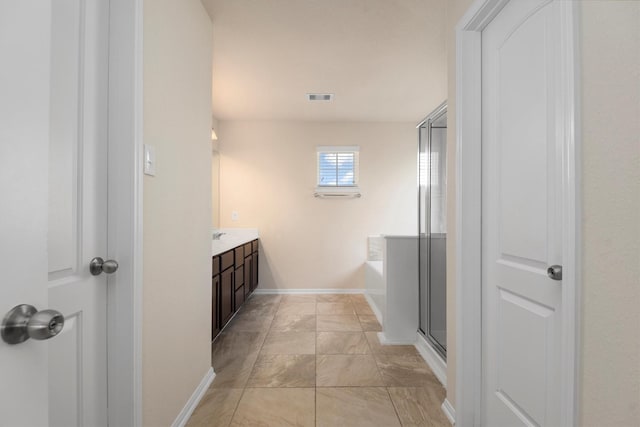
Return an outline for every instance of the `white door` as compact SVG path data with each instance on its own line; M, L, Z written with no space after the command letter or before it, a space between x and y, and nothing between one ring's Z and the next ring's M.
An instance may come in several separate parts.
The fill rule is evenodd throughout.
M0 317L19 304L31 304L38 310L51 309L61 312L65 318L64 328L57 336L45 341L31 339L19 344L0 343L0 426L107 426L106 317L106 275L92 276L88 264L94 256L106 257L107 207L107 82L108 2L97 0L57 0L53 2L30 1L18 2L2 0L0 4L0 86L0 118L2 122L0 154L0 188L3 206L0 210L2 279L0 290Z
M556 87L559 70L559 16L556 3L548 0L518 0L509 2L482 32L482 285L483 426L560 426L560 385L561 281L548 278L547 268L553 264L562 265L561 229L562 143L556 132Z

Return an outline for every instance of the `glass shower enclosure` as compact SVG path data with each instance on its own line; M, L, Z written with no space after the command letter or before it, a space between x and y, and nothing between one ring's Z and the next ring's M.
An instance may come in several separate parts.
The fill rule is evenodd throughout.
M446 242L447 234L446 211L446 192L447 188L446 175L447 106L446 101L417 125L419 140L419 165L418 169L419 183L419 298L420 302L419 319L419 330L438 353L446 360Z

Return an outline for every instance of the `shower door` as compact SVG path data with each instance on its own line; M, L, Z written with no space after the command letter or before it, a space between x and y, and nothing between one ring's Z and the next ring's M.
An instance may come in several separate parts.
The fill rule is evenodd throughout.
M442 357L446 360L446 236L446 142L447 126L446 101L418 125L419 137L419 253L420 331Z

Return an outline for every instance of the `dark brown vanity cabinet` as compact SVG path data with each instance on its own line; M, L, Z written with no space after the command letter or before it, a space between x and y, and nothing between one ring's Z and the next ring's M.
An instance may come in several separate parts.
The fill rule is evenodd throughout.
M254 241L235 248L216 256L212 257L212 340L213 340L258 285L258 239Z
M220 323L218 314L218 303L220 291L220 274L213 276L212 281L212 341L220 331Z
M219 304L220 308L220 330L230 319L234 312L234 285L233 280L234 272L232 268L229 268L221 273L220 278L220 300Z

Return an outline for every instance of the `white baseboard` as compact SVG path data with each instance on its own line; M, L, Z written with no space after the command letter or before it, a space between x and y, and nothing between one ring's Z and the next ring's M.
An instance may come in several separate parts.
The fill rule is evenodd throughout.
M328 289L325 288L321 289L256 289L253 294L363 294L365 289Z
M448 420L450 421L451 425L455 426L455 410L451 404L446 398L441 407L441 409L444 413Z
M215 377L214 368L210 368L205 375L200 383L195 390L178 416L173 423L171 427L184 427L188 421L193 412L208 389Z
M436 376L446 390L447 384L446 363L421 334L418 331L415 346L417 350Z
M382 313L379 308L375 303L374 301L368 293L364 293L365 298L370 307L374 313L377 319L381 326L385 325L383 324L384 319Z
M399 339L388 339L384 333L385 332L379 332L377 333L379 341L383 345L415 345L415 339L409 339L405 340Z

